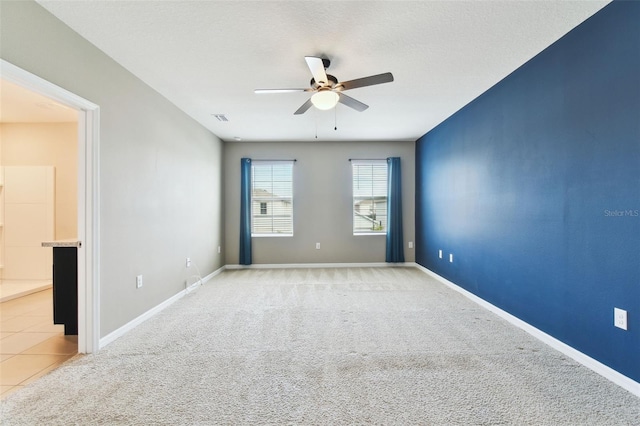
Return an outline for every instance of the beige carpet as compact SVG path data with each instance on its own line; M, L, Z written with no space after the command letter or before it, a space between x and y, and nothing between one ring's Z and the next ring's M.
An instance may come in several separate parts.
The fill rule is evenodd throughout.
M555 351L413 268L339 268L331 269L240 270L226 271L96 354L80 357L1 402L2 425L209 425L220 424L237 425L284 424L311 425L367 424L396 425L640 425L640 399Z

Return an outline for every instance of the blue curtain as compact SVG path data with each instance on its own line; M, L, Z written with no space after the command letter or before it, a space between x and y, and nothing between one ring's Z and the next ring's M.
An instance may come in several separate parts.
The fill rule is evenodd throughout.
M242 265L250 265L252 262L251 237L251 159L247 158L241 158L241 197L240 220L240 244L239 263Z
M387 158L388 172L387 212L386 256L386 262L404 262L404 248L403 239L401 185L401 159L398 157Z

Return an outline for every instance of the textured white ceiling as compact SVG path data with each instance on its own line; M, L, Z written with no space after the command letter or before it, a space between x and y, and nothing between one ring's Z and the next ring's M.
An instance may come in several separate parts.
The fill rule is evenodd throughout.
M604 6L610 1L226 1L61 1L37 0L41 5L224 140L265 141L300 141L317 140L415 140L486 90ZM294 116L293 112L308 99L309 93L253 94L255 88L308 87L311 76L304 60L305 55L327 57L333 61L328 71L342 81L387 72L393 72L395 82L352 90L346 93L371 107L359 113L340 104L335 111L322 112L312 108L305 115ZM211 114L224 113L230 122L220 122Z

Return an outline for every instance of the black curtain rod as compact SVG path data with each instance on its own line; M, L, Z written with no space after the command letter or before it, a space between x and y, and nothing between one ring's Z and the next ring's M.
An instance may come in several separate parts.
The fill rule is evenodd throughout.
M386 161L387 159L388 158L376 159L351 159L351 158L347 160L351 162L352 160L359 161Z

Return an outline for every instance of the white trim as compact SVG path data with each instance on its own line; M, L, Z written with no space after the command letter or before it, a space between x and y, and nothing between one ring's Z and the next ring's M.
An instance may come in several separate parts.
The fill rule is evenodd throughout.
M100 180L100 111L97 106L94 110L84 110L86 124L85 128L86 148L84 155L85 172L84 181L85 185L84 190L85 198L83 203L79 203L79 213L83 213L85 230L84 243L86 260L82 263L86 265L84 278L86 283L94 283L85 286L86 290L85 299L86 309L82 311L85 315L84 331L87 338L84 343L80 346L80 335L79 339L79 347L84 347L84 353L91 353L99 349L100 327L99 328L100 311Z
M416 263L416 267L428 275L454 290L458 292L479 305L504 319L513 325L523 330L547 345L567 356L621 387L640 398L640 383L622 374L568 345L501 309L430 270Z
M4 79L18 85L56 101L73 109L80 110L93 110L98 108L97 105L42 78L10 63L0 58L0 73Z
M78 111L78 239L83 244L78 249L78 353L90 353L97 349L99 335L99 217L100 213L99 206L99 119L100 111L97 105L83 98L14 65L0 58L0 73L3 78L24 88L49 98Z
M80 244L77 250L78 287L77 291L78 303L78 352L83 353L89 353L93 352L92 338L88 338L87 331L92 329L86 326L93 323L93 318L87 315L87 311L86 306L91 303L90 297L91 291L86 285L91 269L87 267L86 259L91 257L91 245L87 239L87 235L85 231L87 229L86 204L87 201L86 192L87 185L85 173L85 161L87 153L87 127L89 119L85 111L78 111L77 134L77 162L78 166L77 173L77 238Z
M99 344L99 349L103 348L125 334L174 303L189 293L196 287L207 282L226 269L223 266L203 278L199 281L164 301L117 329L100 339Z
M290 264L258 264L244 265L234 264L225 266L225 269L233 270L242 269L281 269L304 268L353 268L376 267L386 268L387 267L415 267L417 263L411 262L395 263L378 262L380 263L312 263Z

